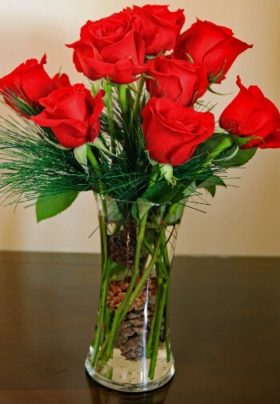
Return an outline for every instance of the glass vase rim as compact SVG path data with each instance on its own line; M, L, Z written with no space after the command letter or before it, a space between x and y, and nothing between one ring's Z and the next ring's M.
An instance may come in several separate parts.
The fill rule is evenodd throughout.
M105 201L110 199L115 201L118 202L126 203L132 206L133 205L140 199L142 198L140 197L133 201L125 199L120 198L116 198L109 195L103 195L99 193L95 192L94 191L95 198ZM150 201L147 199L143 198L141 199L145 199L146 202L152 206L157 207L161 207L170 206L177 203L179 204L181 202L174 202L170 201L164 202L156 202Z

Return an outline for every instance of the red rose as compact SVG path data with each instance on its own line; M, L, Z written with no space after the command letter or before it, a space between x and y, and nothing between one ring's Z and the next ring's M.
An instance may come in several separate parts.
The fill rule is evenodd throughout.
M241 136L248 136L256 138L252 140L245 147L259 147L263 148L272 147L280 147L280 114L276 106L264 96L261 90L256 86L251 86L247 89L241 82L240 78L238 77L237 81L240 91L234 100L226 107L221 116L219 122L221 127L225 129L230 133Z
M152 79L147 80L147 88L151 95L151 96L160 98L165 97L182 105L183 106L187 106L193 103L207 91L208 84L206 70L203 66L190 63L186 61L161 56L150 61L147 66L147 72Z
M142 7L134 6L133 11L135 15L140 22L141 32L144 38L146 49L146 53L155 55L166 50L170 50L174 48L178 36L185 21L185 17L182 10L180 9L174 12L169 11L168 6L162 5L146 5Z
M210 112L203 113L194 111L192 108L184 108L176 103L164 98L151 98L144 108L142 113L143 119L142 128L146 142L146 146L152 158L160 163L165 163L177 166L186 162L193 154L199 145L213 134L215 126L214 116Z
M176 57L186 59L186 58L191 59L197 63L206 65L208 76L210 82L220 83L224 78L229 69L239 54L240 54L252 46L234 37L232 30L226 27L220 26L210 22L197 20L191 27L180 36L176 45L175 53Z
M272 148L280 148L280 124L279 122L279 127L273 132L269 135L260 143L258 145L261 149Z
M98 135L100 131L100 124L99 120L103 107L103 99L102 101L103 92L99 92L96 97L92 96L89 90L87 90L83 84L78 84L58 89L49 94L47 98L42 98L40 102L44 109L40 114L31 118L35 123L43 127L47 127L51 129L56 137L59 143L66 147L73 148L81 145L89 141L93 141Z
M108 78L117 83L129 83L135 80L136 76L143 71L143 67L145 55L145 49L144 42L140 35L134 28L134 18L130 10L126 10L95 22L89 21L82 27L80 40L72 44L67 46L74 49L74 61L77 71L84 73L89 79L96 80L102 78Z
M4 100L12 107L15 109L15 104L11 102L11 95L16 95L28 104L34 107L39 107L39 99L48 95L52 91L56 89L70 84L68 76L65 74L57 74L52 78L48 75L43 66L46 62L46 58L45 54L39 63L36 59L30 59L20 65L9 74L0 79L0 92L4 96Z

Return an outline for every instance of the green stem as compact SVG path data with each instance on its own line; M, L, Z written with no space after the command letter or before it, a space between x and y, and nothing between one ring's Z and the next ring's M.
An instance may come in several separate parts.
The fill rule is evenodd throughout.
M162 296L160 300L157 319L154 334L154 341L151 358L149 372L149 377L152 381L154 378L155 370L157 359L159 343L160 343L160 336L163 317L165 305L166 304L167 288L167 284L164 282L162 285Z
M91 164L94 170L97 177L98 178L100 177L101 171L99 165L95 156L90 145L88 143L87 145L87 158Z
M164 237L163 244L163 257L165 265L165 269L166 268L168 273L167 282L167 292L166 296L165 315L165 340L166 348L167 362L170 362L171 356L171 351L170 330L170 323L169 302L170 282L171 270L171 266L168 254L166 239Z
M170 340L169 331L168 302L170 279L170 266L165 231L161 237L161 252L160 257L161 259L158 265L157 277L158 281L158 288L155 309L150 331L147 347L147 358L151 358L149 373L149 377L153 380L157 360L158 350L160 342L160 337L163 320L165 320L165 337L167 360L169 363L171 356Z
M121 303L118 309L116 310L111 329L107 339L100 353L101 359L103 354L106 350L106 354L104 360L106 361L111 355L113 349L113 345L116 333L121 322L123 317L124 317L125 313L123 313L128 306L130 294L131 294L138 277L140 269L139 268L141 253L142 243L143 243L148 212L147 212L143 218L141 219L138 232L136 248L134 264L133 274L128 288L124 299Z
M157 291L155 307L154 313L150 330L147 344L147 348L146 355L148 359L150 359L152 354L153 343L155 330L157 315L159 308L159 306L161 299L162 292L161 294L162 288L161 290L162 281L160 277L160 275L158 275L157 278Z
M140 109L140 103L143 90L143 89L145 82L145 76L142 76L139 81L138 91L137 92L134 104L133 113L134 119L137 115L138 116Z
M141 279L138 283L137 286L134 291L131 295L128 300L128 304L127 311L129 310L134 301L142 290L143 287L147 281L150 276L155 264L158 257L159 250L160 246L160 237L155 247L154 253L150 262Z
M110 272L107 268L108 262L108 243L107 238L106 223L103 216L101 214L99 218L101 233L101 238L102 260L102 272L101 287L98 312L97 326L96 333L93 345L93 350L92 365L94 366L96 362L100 347L104 339L104 328L106 331L106 324L105 317L106 311L107 295L109 283Z
M171 358L171 350L170 331L170 321L169 302L170 282L170 277L167 282L167 293L166 297L165 316L165 340L166 348L167 362L170 362Z
M115 130L114 117L113 111L112 94L112 83L108 81L107 81L104 86L105 93L104 102L106 107L107 113L108 122L109 130L111 136L112 142L112 153L115 154L116 152Z
M111 342L106 351L104 360L107 361L111 354L112 348L112 344L114 340L118 327L123 318L129 310L131 306L142 290L144 285L147 281L150 276L153 269L158 256L160 245L160 236L157 243L152 257L150 262L141 279L138 283L134 290L130 295L127 293L126 297L128 297L126 306L123 311L116 312L116 316L118 320L116 323L117 327L113 329L112 326L112 335L109 335Z
M99 350L105 336L106 325L105 316L106 311L107 295L109 283L110 270L108 270L108 245L106 223L105 218L107 214L107 210L106 201L102 200L102 195L100 196L102 203L102 211L99 217L100 230L101 238L102 262L102 274L100 295L98 311L97 326L96 332L93 344L92 343L93 349L92 365L94 366L96 362ZM103 189L102 185L99 180L100 179L101 171L99 165L93 152L90 146L91 145L87 145L87 157L93 168L98 179L99 187L99 192L102 193Z
M127 95L126 90L127 92L127 86L123 84L120 84L118 88L119 97L119 101L124 117L125 117L128 111Z

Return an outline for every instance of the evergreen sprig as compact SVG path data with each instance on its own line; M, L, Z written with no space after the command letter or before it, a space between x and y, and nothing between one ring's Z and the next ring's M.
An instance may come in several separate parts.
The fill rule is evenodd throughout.
M30 121L22 117L17 117L14 115L10 115L5 118L0 118L0 179L1 201L9 203L31 202L35 202L39 195L47 196L61 193L68 190L83 191L88 189L94 185L94 179L87 176L84 170L79 166L72 153L59 147L55 146L49 141L46 133Z
M35 110L19 97L9 93L10 102L20 114L2 112L0 120L0 183L1 197L0 202L9 204L22 202L32 204L40 198L40 203L48 198L69 192L77 193L90 190L122 200L133 201L143 198L155 203L165 202L176 203L187 200L190 195L197 195L197 188L205 188L214 196L217 186L226 186L221 176L225 176L226 169L232 166L242 165L252 157L254 150L244 151L238 143L238 138L225 133L218 133L200 146L188 162L178 167L166 167L151 160L146 152L144 138L141 127L141 111L149 95L143 86L143 77L137 84L119 85L103 80L100 84L105 90L105 108L101 117L101 132L96 143L86 145L83 149L84 156L80 162L74 149L67 149L59 144L50 129L37 126L28 117L31 113L36 114ZM198 107L207 110L210 106L202 102ZM90 150L91 158L87 154L86 150ZM47 203L51 204L52 200L47 199ZM92 92L97 92L93 87ZM171 172L166 175L166 170Z

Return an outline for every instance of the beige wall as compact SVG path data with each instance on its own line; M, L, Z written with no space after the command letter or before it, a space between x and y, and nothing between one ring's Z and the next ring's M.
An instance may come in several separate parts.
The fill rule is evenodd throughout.
M241 180L230 180L231 185L239 185L239 189L220 190L214 200L208 199L211 204L207 209L207 214L199 213L187 208L179 239L177 253L182 254L246 255L280 255L280 172L279 167L280 151L260 151L256 158L244 169L237 169L230 172L229 177L243 176ZM88 19L97 19L128 5L135 4L144 5L146 1L86 0L0 0L0 77L8 72L18 64L29 57L40 57L45 51L49 55L48 69L52 74L62 66L65 71L69 72L73 80L84 80L75 72L71 62L71 52L62 45L76 39L81 25ZM168 2L174 7L186 8L189 24L196 16L232 27L237 36L250 43L254 43L255 47L240 57L228 75L228 81L223 85L222 92L235 92L235 77L239 73L246 84L258 83L269 97L280 106L280 28L279 24L280 8L280 0L177 0ZM69 210L58 217L38 225L35 222L33 209L17 208L15 213L12 208L0 208L0 250L33 250L90 252L99 250L98 236L87 238L96 225L94 200L90 194L80 195L78 202ZM220 107L217 112L229 101L230 96L219 97ZM154 0L153 3L165 3Z

